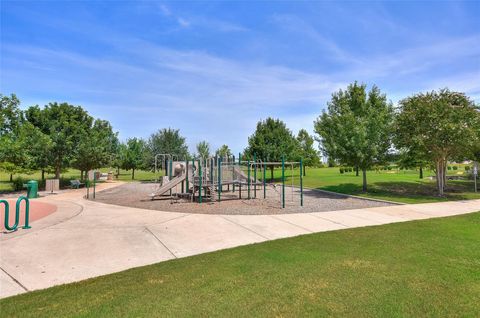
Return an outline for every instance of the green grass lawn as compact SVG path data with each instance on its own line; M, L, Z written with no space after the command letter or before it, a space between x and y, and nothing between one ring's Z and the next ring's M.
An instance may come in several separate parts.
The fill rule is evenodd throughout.
M155 264L80 282L51 288L0 300L1 316L22 317L117 317L121 316L138 317L195 317L275 316L390 317L478 317L480 310L480 212L467 215L313 234L262 243Z
M427 178L435 174L428 170L424 172L424 179L419 179L418 171L406 170L400 171L396 170L375 172L376 171L367 171L368 193L362 193L362 178L361 174L357 177L354 172L340 174L339 168L335 168L307 168L307 174L304 178L304 186L306 187L326 190L336 192L361 196L386 200L405 203L423 203L453 200L474 199L480 199L480 191L474 194L474 187L473 180L453 180L447 182L446 196L441 198L436 195L436 181ZM294 172L294 184L298 186L300 173L297 168ZM280 182L281 169L276 169L274 175L275 181ZM286 169L287 180L287 184L291 184L291 169ZM463 173L463 169L458 171L448 171L450 176L459 173ZM267 170L267 180L271 174Z

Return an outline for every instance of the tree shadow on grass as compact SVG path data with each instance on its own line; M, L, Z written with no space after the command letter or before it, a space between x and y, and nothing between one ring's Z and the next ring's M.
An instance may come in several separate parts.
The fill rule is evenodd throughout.
M448 182L445 191L445 197L439 197L435 182L430 182L418 181L416 182L378 182L374 183L370 186L369 193L389 196L399 198L412 198L438 201L449 200L460 200L469 199L468 194L469 190L465 182L459 181L452 181Z

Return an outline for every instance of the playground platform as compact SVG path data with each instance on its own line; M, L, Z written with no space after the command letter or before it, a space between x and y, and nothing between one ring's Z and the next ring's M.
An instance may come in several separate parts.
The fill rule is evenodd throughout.
M112 205L83 199L85 189L70 191L40 199L57 207L57 211L31 223L33 229L27 230L21 229L12 234L0 234L0 297L7 297L12 295L72 282L172 259L253 243L311 233L439 217L475 212L480 210L480 200L393 206L318 212L265 215L234 215L218 214L214 215L174 212L167 212ZM99 184L98 190L114 188L122 182Z

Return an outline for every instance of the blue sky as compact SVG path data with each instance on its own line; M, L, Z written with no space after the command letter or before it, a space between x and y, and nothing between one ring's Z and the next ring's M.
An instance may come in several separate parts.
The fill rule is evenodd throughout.
M5 94L16 93L24 107L56 101L82 105L94 116L109 120L123 139L134 136L147 137L158 129L166 127L180 128L192 151L199 140L208 140L214 149L226 142L236 153L244 148L258 120L271 116L284 120L295 133L302 127L313 133L313 121L325 107L331 93L356 80L370 85L375 84L394 102L416 92L447 87L465 92L475 100L480 101L480 1L464 2L353 2L241 2L69 1L1 1L1 92Z

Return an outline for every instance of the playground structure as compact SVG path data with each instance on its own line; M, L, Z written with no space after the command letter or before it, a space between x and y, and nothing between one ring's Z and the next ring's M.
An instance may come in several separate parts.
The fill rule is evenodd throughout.
M165 175L150 196L152 200L162 197L167 196L173 201L177 202L182 199L193 202L219 202L225 199L225 194L229 194L228 199L236 198L238 193L238 199L267 199L267 187L274 189L283 208L285 208L285 201L289 199L294 202L296 196L294 194L294 169L298 166L300 172L299 176L300 186L299 205L303 207L303 162L286 162L283 157L281 162L265 162L253 156L253 160L242 160L240 154L237 161L234 156L203 158L183 161L175 160L176 156L169 154L156 154L155 159L155 172L158 172L158 158L161 158L161 169L165 170ZM267 183L266 171L268 167L282 167L281 183L276 183L271 180ZM291 194L287 195L285 186L286 174L285 176L286 167L290 168L291 184L290 190Z
M20 196L16 202L15 222L14 222L13 226L9 226L9 205L8 201L4 200L0 200L0 204L3 204L5 209L5 213L4 226L7 231L16 231L18 228L19 223L20 219L20 212L21 202L25 200L25 222L23 227L21 228L26 229L30 229L31 227L29 224L29 206L30 206L28 198L24 196Z

